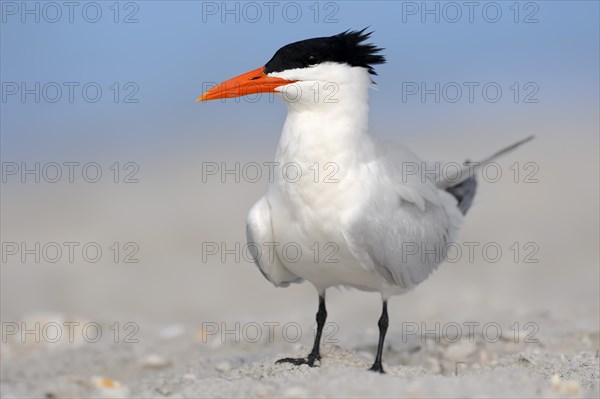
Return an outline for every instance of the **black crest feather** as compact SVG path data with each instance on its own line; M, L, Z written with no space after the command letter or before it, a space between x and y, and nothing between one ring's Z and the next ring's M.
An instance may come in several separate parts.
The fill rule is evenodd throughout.
M376 46L370 43L365 43L370 37L373 32L365 32L367 28L365 28L359 31L349 31L349 30L334 36L335 37L342 42L347 49L350 57L349 64L353 66L360 66L368 69L371 74L377 75L373 68L373 65L384 64L386 61L383 55L379 54L383 49Z
M265 66L265 73L278 72L291 69L303 68L325 62L345 63L352 66L366 68L371 74L376 75L373 66L385 63L385 57L379 53L383 50L370 43L365 43L373 32L366 32L366 28L359 31L346 31L333 36L308 39L286 45L278 50L273 57Z

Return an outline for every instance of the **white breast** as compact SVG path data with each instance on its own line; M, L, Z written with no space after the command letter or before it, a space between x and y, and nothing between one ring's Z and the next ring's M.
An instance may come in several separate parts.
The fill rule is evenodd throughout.
M350 252L341 231L344 216L353 210L364 195L361 171L374 155L372 143L360 124L354 123L355 129L350 129L343 115L314 112L296 112L290 110L284 126L275 161L277 165L274 180L270 185L267 197L271 207L274 238L278 245L278 254L285 265L291 272L311 282L319 288L334 285L352 285L360 288L375 289L378 283L373 275L361 266Z

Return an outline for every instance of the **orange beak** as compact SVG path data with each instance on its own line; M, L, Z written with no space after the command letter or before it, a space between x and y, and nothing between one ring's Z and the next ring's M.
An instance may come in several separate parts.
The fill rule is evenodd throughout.
M275 92L275 88L285 85L296 82L274 77L270 77L264 74L264 66L225 81L212 88L204 93L196 100L198 102L226 98L233 98L258 93L268 93Z

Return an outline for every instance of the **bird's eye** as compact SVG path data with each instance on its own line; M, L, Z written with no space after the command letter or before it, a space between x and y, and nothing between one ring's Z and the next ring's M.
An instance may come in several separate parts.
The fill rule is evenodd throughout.
M316 56L314 55L309 55L307 58L306 62L307 66L313 66L319 63Z

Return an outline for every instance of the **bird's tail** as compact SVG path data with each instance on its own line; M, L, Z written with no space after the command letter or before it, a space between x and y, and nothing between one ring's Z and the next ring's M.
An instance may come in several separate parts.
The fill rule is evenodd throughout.
M445 179L437 183L438 187L448 192L458 200L457 206L464 215L469 209L474 199L477 185L476 172L490 163L499 157L513 150L534 138L534 136L530 136L503 149L483 160L479 162L474 162L466 161L462 170L457 171L455 175L446 177Z
M462 168L457 170L453 173L449 173L442 179L436 182L438 188L446 190L452 187L457 186L475 176L477 172L498 158L514 150L520 146L532 140L535 137L532 135L498 151L492 155L478 162L474 162L466 160Z
M477 185L477 181L474 174L467 179L453 186L448 187L445 190L456 198L457 202L457 206L464 216L470 208L472 204L473 200L475 196Z

